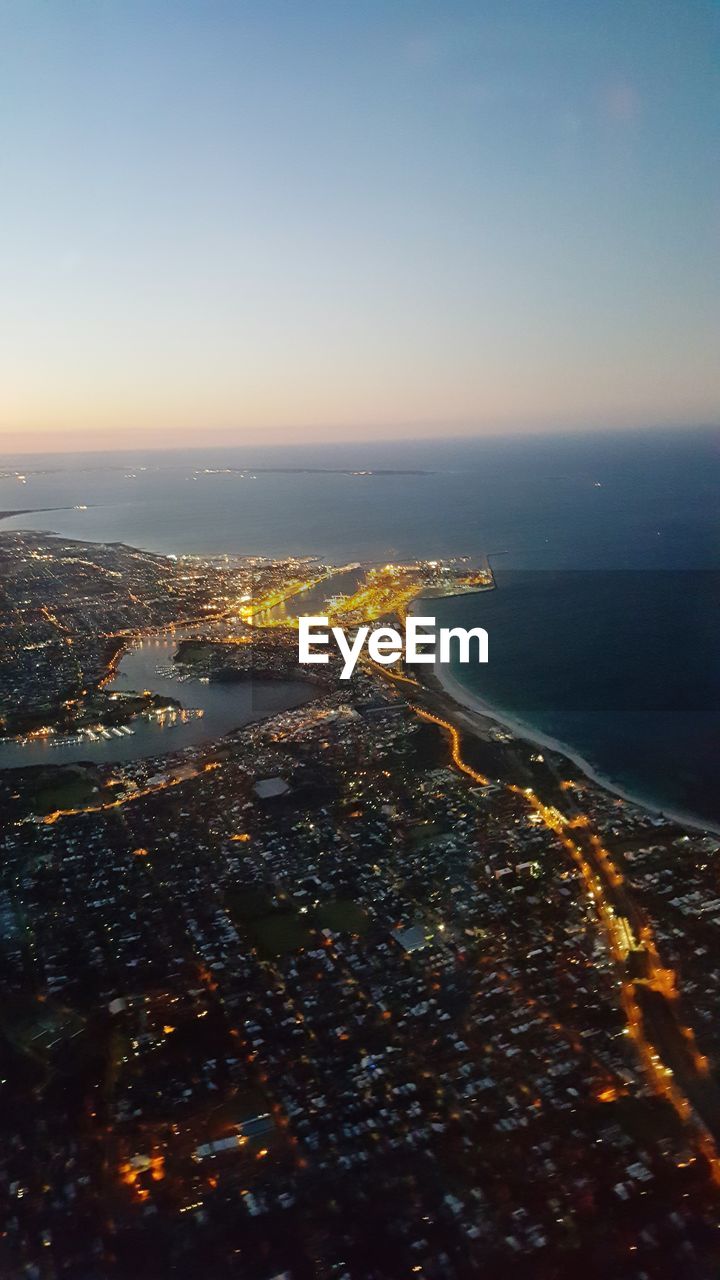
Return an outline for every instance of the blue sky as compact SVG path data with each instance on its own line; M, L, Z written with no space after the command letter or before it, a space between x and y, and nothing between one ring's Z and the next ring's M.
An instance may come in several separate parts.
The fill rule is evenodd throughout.
M132 444L391 437L713 421L718 403L718 7L705 3L509 0L379 2L155 0L0 0L0 448L117 446L119 432Z

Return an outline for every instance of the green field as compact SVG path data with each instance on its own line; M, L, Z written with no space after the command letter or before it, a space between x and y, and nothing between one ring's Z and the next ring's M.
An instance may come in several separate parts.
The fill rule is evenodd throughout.
M351 899L338 899L322 903L312 914L312 921L315 927L319 929L328 928L337 932L346 932L362 935L368 931L369 921L364 909Z
M79 808L98 801L98 794L94 781L81 775L72 775L49 785L40 787L31 800L31 806L34 811L41 814L51 813L57 810Z
M227 891L225 897L230 914L237 923L251 922L273 911L271 898L264 890L253 887L248 888L235 888Z
M192 665L204 662L214 651L215 646L207 643L202 643L193 644L188 642L180 646L175 659L178 663Z
M369 927L369 920L364 910L350 898L339 898L321 903L305 915L291 905L274 906L270 895L261 888L250 886L246 888L238 887L225 893L229 911L240 933L261 953L269 957L285 954L298 949L317 946L319 942L316 931L326 928L337 931L364 935Z
M250 931L260 952L270 956L282 955L301 948L312 947L313 937L302 917L294 911L275 911L253 921L250 927Z

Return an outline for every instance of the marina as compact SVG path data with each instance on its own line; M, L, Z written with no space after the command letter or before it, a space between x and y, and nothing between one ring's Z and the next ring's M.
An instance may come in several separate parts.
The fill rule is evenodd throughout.
M81 734L65 735L48 734L31 738L0 741L0 769L85 762L103 764L141 759L211 741L253 721L303 705L315 694L312 686L302 681L256 680L221 686L174 671L173 657L184 631L165 631L138 641L123 655L106 690L121 695L144 689L168 698L168 705L136 717L130 725L87 729Z

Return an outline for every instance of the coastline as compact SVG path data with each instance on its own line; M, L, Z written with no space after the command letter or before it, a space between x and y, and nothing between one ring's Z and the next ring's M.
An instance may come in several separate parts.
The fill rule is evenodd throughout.
M67 505L62 507L48 507L5 510L0 510L0 521L16 518L28 514L32 515L71 510ZM20 532L27 532L24 530L12 530L11 533ZM29 532L37 532L34 530L29 530Z
M447 665L443 665L438 660L422 681L422 687L429 696L442 701L447 717L457 723L457 727L486 740L492 730L504 729L515 739L529 747L542 749L568 762L587 783L650 814L665 818L683 828L720 836L720 823L649 798L601 772L573 747L485 700L462 683ZM105 674L98 683L99 689L112 682L118 666L136 641L142 637L157 634L158 628L152 628L127 639L123 638L109 660ZM180 619L159 629L160 633L185 629L225 616L224 611L197 619ZM0 520L27 513L70 510L66 507L27 509L23 511L0 511ZM407 612L415 613L422 608L424 602L437 598L420 592L407 606ZM497 588L494 580L492 585L471 588L474 595ZM137 549L132 544L118 542L105 545L128 546L132 551ZM165 560L164 553L152 551L146 554ZM84 545L86 540L71 537L68 541ZM457 593L442 592L443 598L450 598Z
M594 785L651 814L664 817L682 826L705 833L720 835L720 825L701 820L698 816L669 808L662 808L643 797L624 789L620 784L597 771L584 757L567 745L486 702L463 685L446 665L437 660L432 669L432 677L442 693L468 723L462 726L484 737L490 729L499 727L508 731L513 737L562 757L571 763L584 778Z

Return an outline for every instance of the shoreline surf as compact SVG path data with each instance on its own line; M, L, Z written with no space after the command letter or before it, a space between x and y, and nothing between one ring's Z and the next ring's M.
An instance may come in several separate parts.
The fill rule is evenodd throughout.
M661 806L655 801L629 791L616 781L602 774L578 752L566 744L487 702L462 684L448 666L437 661L433 667L433 676L448 699L476 721L478 731L484 733L490 727L499 727L508 731L513 737L561 756L570 762L592 784L648 812L701 832L720 835L720 825L681 810Z

